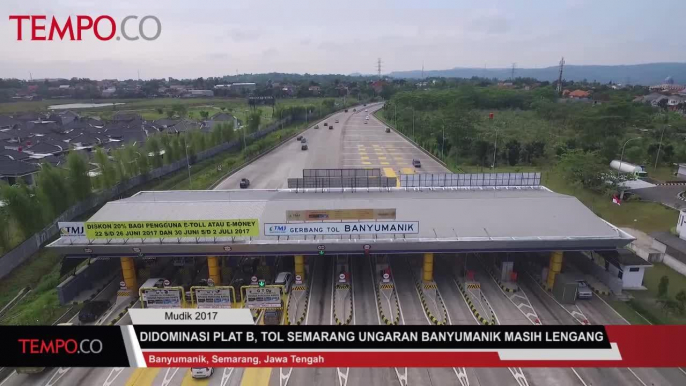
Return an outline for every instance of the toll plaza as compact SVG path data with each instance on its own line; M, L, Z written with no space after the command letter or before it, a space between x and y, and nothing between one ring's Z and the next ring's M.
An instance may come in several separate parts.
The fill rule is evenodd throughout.
M141 192L129 198L108 203L83 224L83 233L64 235L49 246L70 257L120 259L122 275L120 296L139 297L143 307L191 307L212 308L247 307L257 310L279 310L278 314L270 313L270 318L293 324L306 323L310 290L322 290L310 278L318 260L330 259L334 262L324 271L334 284L331 290L332 323L348 324L354 321L351 289L358 279L352 272L351 257L363 258L372 273L380 318L386 324L399 324L398 294L393 284L399 280L412 283L419 291L425 313L434 325L447 323L448 316L434 278L434 268L439 261L447 261L468 303L483 324L493 323L492 309L480 293L479 281L491 276L504 292L516 293L518 276L525 267L538 276L538 281L551 292L561 271L566 251L591 251L616 250L635 240L632 236L599 218L574 197L555 193L539 184L540 176L518 175L516 186L506 179L492 185L445 186L447 178L402 176L404 187L340 187L270 190L194 191ZM395 277L391 265L400 255L413 256L408 270ZM288 272L284 283L273 283L279 272ZM162 278L161 293L159 280L142 283L152 277ZM426 186L440 180L443 186Z

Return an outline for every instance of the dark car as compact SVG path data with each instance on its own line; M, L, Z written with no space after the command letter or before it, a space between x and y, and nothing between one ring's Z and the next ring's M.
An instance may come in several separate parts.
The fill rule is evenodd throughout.
M334 129L333 125L330 125L329 127L329 131L330 130Z
M421 163L420 160L417 159L413 159L412 161L412 165L417 168L420 168L421 167Z
M386 133L390 133L391 131L389 127L386 127L385 131Z
M301 143L307 143L307 139L304 137L301 139Z
M353 112L356 112L356 109L353 109Z
M250 181L246 178L242 178L240 181L240 188L243 189L248 188L250 184Z
M296 137L297 142L298 141L301 141L303 137L304 136L300 135Z
M348 111L348 109L345 109L346 114Z
M111 304L109 301L100 300L96 300L85 303L78 316L80 322L85 323L95 322L102 315L110 308Z
M328 123L326 122L325 121L324 126L328 126Z
M305 143L303 143L301 147L301 150L308 150L308 145Z

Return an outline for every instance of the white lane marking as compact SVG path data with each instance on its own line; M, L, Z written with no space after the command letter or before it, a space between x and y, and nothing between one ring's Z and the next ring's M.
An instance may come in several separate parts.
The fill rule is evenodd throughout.
M110 386L122 372L124 368L122 367L114 367L116 368L112 368L105 381L104 380L103 386Z
M16 375L17 375L16 371L12 371L0 384L0 386L4 385L9 379Z
M288 373L284 373L284 368L280 368L280 376L279 383L280 381L280 386L287 386L292 372L293 370L293 368L288 368Z
M517 382L520 386L528 386L528 382L521 368L508 368L511 373Z
M610 305L600 296L593 296L598 299L599 299L608 307L615 313L628 325L632 324L627 320L617 311Z
M639 377L638 376L631 368L627 368L631 373L643 386L647 386L647 384Z
M375 279L374 273L375 271L372 266L372 262L369 258L370 275L372 279L371 283L372 283L373 286L377 286L377 282L376 284ZM380 310L378 304L378 303L375 298L373 303L377 304L377 314L378 324L381 324L380 314ZM377 288L374 288L375 291L378 290ZM376 296L376 291L373 295Z
M179 370L181 368L170 368L166 369L164 377L161 386L168 386L172 380Z
M337 372L339 384L339 386L347 386L349 372L349 368L345 368L345 371L342 371L341 368L337 368Z
M388 269L393 282L393 291L398 301L398 309L401 319L402 325L406 325L405 324L403 313L400 304L400 299L396 289L395 280L395 275L393 274L392 265L389 258L388 265ZM408 382L408 374L407 367L403 368L402 374L397 367L393 369L396 373L399 382L401 386L407 386Z
M310 287L308 293L308 300L307 304L306 315L304 323L306 325L308 324L309 314L309 310L311 302L311 296L314 284L315 283L314 278L315 275L317 262L322 259L320 259L315 260L315 261L312 274L310 278Z
M45 385L46 386L51 386L53 385L67 373L71 368L65 368L59 367L53 375L48 381Z
M458 368L453 367L453 369L458 380L462 386L468 386L470 385L468 377L466 372L466 368L462 367Z
M227 384L235 369L236 368L230 367L232 368L224 368L223 370L222 377L221 381L220 386L224 386Z
M584 386L589 386L586 383L574 368L571 368L571 369Z

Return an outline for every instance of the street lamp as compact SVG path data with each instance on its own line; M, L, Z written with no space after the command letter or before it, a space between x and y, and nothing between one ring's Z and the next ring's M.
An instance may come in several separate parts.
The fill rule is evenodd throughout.
M626 141L622 147L622 149L620 157L620 162L618 168L618 172L617 176L619 177L620 176L621 168L623 160L623 156L626 145L633 140L640 139L643 137L634 137L636 138L631 138Z
M492 168L495 169L496 161L497 143L498 129L496 126L495 131L494 150L494 154L493 159Z
M655 164L654 169L658 168L657 167L659 156L661 148L661 144L663 139L663 137L665 130L667 127L671 127L671 125L667 125L665 126L664 126L662 131L659 143L658 151L657 152Z

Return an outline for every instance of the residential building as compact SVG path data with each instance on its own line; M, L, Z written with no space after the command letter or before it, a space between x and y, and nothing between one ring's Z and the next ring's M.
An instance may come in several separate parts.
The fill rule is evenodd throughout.
M191 90L188 92L190 92L189 96L192 97L214 97L214 92L211 90Z
M599 255L603 258L606 270L611 276L615 276L621 280L623 285L623 289L644 289L643 281L645 270L653 266L653 265L637 255L630 250L622 248L617 250L609 251L600 251L592 252L592 254Z
M308 90L314 95L319 95L321 91L321 87L319 86L309 86Z
M7 158L0 157L0 181L6 182L11 185L13 185L17 183L19 179L23 180L28 185L34 185L34 175L40 168L36 165L31 163L7 159Z
M577 90L570 92L568 95L569 98L578 99L589 98L590 96L590 92L585 91L577 89Z

